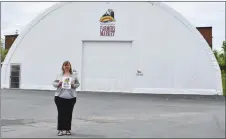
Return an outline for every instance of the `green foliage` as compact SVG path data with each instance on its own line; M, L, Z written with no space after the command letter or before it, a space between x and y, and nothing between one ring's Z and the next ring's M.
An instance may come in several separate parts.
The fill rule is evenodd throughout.
M3 49L1 46L0 50L1 58L1 62L3 62L8 52L8 49Z
M222 46L221 48L223 49L219 51L217 50L213 50L213 52L217 60L219 65L221 66L225 66L226 64L226 41L223 41Z
M224 57L221 59L223 59L223 63L222 61L223 65L226 65L226 41L223 41L222 47L223 53L222 55L224 55L220 57Z
M8 52L8 49L6 49L2 48L3 43L3 39L1 37L0 48L0 52L1 58L1 62L3 62Z
M223 41L222 48L225 53L226 51L226 41Z
M213 50L214 56L215 54L216 60L217 60L220 67L225 67L226 65L226 41L223 41L222 46L221 48L223 49L219 51L215 50ZM223 91L223 95L226 96L226 71L223 70L221 71L222 75L222 79Z

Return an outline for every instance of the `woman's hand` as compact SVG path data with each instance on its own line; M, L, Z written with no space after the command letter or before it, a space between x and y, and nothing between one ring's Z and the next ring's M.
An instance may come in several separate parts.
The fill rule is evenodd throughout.
M59 83L58 87L61 87L62 85L62 81L59 81Z
M71 88L75 89L75 83L73 81L71 84Z
M77 81L77 77L76 80L75 80L71 83L71 87L74 89L78 88L80 84L78 80Z

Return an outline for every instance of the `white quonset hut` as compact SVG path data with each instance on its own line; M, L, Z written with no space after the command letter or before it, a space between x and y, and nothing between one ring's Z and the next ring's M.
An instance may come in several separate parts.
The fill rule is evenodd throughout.
M162 3L143 2L67 2L55 5L47 10L30 23L24 31L18 37L12 46L3 64L2 71L2 88L36 89L53 90L52 82L60 71L62 63L66 60L71 61L73 69L77 71L81 84L78 90L83 91L129 92L136 93L159 93L170 94L174 93L187 94L222 94L222 86L220 69L210 47L195 27L194 27L178 13Z

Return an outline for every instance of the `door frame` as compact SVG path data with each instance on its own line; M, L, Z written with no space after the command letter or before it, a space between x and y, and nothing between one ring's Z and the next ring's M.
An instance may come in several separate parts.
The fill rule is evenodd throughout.
M9 88L12 89L20 89L21 83L21 64L19 63L10 63L10 67L9 80ZM12 88L11 85L11 78L12 66L16 66L15 65L20 67L19 76L19 87L17 88Z

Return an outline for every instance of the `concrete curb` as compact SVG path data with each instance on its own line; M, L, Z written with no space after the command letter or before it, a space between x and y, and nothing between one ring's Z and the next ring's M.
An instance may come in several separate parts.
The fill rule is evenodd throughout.
M160 98L167 99L183 99L200 100L210 100L225 101L225 96L215 95L201 95L185 94L155 94L139 93L129 93L113 92L106 92L108 93L104 92L80 92L78 93L89 94L99 94L103 96L104 95L121 95L126 96L143 97L159 98L162 99Z
M117 95L132 97L149 97L153 98L168 99L183 99L200 100L208 100L221 101L225 101L225 96L215 95L203 95L185 94L156 94L138 93L131 93L113 92L92 92L82 91L78 91L78 94L91 95L98 94L102 96L110 95L119 96ZM16 91L27 92L32 93L32 92L36 93L37 91L41 93L51 92L53 93L56 91L52 90L45 90L27 89L0 89L3 91Z

